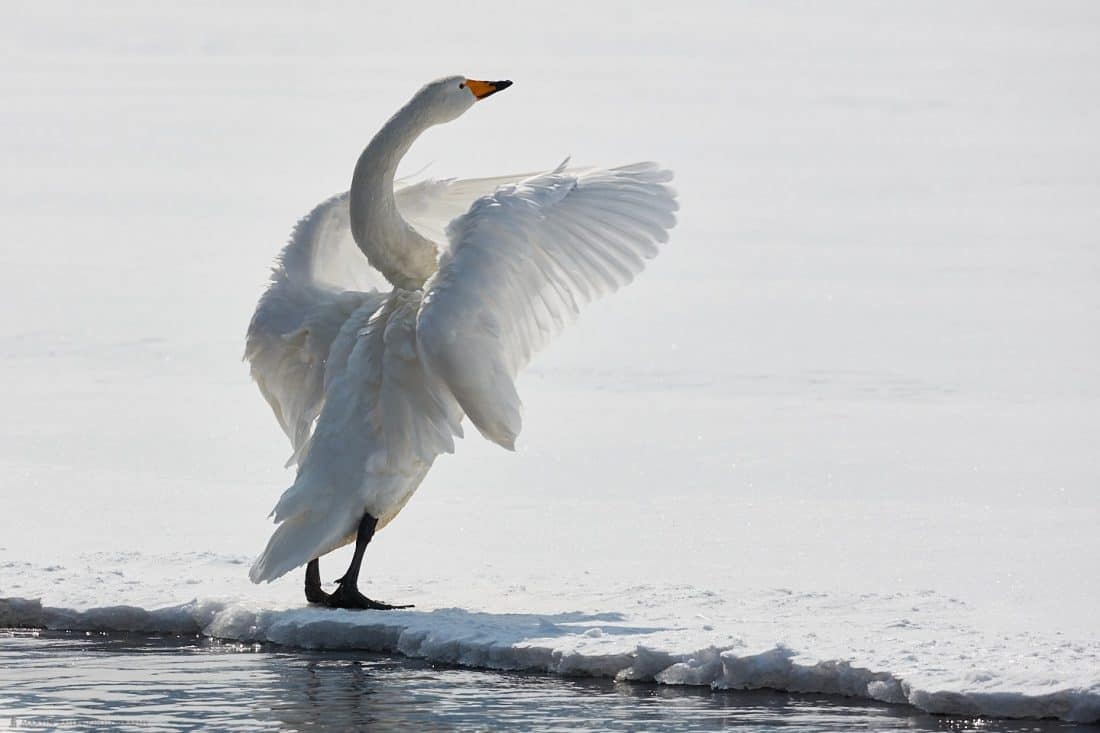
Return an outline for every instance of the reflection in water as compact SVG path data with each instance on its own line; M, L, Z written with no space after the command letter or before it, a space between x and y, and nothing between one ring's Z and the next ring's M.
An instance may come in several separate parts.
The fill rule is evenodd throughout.
M216 642L208 639L48 632L2 632L0 646L0 727L141 730L189 730L201 727L220 730L514 730L715 730L733 727L745 731L911 730L1070 731L1076 726L1043 721L986 721L928 716L900 706L865 704L839 697L785 694L771 691L734 692L472 670L430 664L413 660L349 652L314 652Z

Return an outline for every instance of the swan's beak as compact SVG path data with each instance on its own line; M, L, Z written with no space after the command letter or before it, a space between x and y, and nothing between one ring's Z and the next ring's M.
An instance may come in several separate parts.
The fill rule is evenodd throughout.
M507 88L513 84L511 80L493 81L482 81L467 79L466 82L467 87L475 97L476 99L481 100L495 93Z

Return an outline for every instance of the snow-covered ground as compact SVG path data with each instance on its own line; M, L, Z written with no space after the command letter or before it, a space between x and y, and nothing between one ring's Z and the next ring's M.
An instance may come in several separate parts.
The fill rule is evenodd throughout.
M1100 7L1092 3L851 3L710 5L562 4L508 8L265 10L74 4L28 5L4 13L0 75L0 204L5 242L0 249L0 365L6 418L0 425L0 598L0 622L98 628L167 628L306 646L384 649L467 664L617 675L680 684L832 691L955 712L1100 720L1100 177ZM429 132L411 153L407 168L437 175L481 175L554 166L568 154L579 164L656 159L675 170L683 209L672 242L635 286L592 308L521 380L527 419L516 455L471 436L440 461L408 508L370 547L365 572L371 597L418 604L415 611L363 615L303 608L298 575L263 588L249 585L245 571L271 530L265 516L291 477L281 468L288 446L239 360L244 329L272 258L299 214L348 183L354 158L376 127L426 79L453 72L517 82L458 122ZM321 562L325 579L342 573L346 551ZM150 611L88 611L125 604Z

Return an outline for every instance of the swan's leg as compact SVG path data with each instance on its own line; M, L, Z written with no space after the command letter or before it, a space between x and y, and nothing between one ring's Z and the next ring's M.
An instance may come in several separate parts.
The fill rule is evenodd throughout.
M321 585L319 567L319 560L315 558L309 562L306 569L305 588L305 595L308 602L312 604L327 604L330 595L324 592Z
M392 605L371 600L358 591L357 582L364 552L372 537L378 520L367 512L361 520L357 533L355 551L350 565L345 575L336 581L339 586L337 590L327 597L326 605L336 608L356 609L387 610L412 607L409 605Z

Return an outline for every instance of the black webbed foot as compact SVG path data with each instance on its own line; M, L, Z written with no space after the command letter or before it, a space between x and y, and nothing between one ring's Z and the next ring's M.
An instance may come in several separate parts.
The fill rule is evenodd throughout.
M369 513L364 513L360 521L356 536L356 545L352 560L345 575L336 581L338 589L331 594L326 594L321 588L318 559L314 559L308 563L306 575L305 591L307 600L311 603L319 604L332 608L340 608L352 610L388 610L412 608L412 605L393 605L369 599L359 592L357 585L364 551L373 536L378 520Z
M394 605L369 599L358 590L355 584L344 583L341 578L337 590L326 596L325 605L334 608L342 608L352 610L391 610L412 608L412 604L404 605Z

